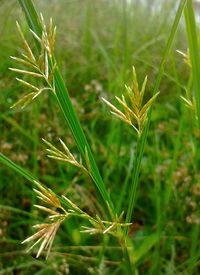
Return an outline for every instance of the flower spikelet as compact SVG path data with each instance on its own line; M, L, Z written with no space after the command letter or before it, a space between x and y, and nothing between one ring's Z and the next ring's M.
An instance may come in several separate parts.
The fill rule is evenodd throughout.
M147 119L149 110L159 93L157 93L150 98L144 105L143 103L143 99L146 85L147 81L147 75L145 78L142 85L141 89L139 89L139 85L137 79L136 70L135 72L135 67L133 67L133 83L132 87L125 85L125 87L127 94L127 100L123 94L122 94L121 98L117 97L118 96L115 97L119 104L123 107L123 111L119 110L119 109L104 98L102 98L105 103L111 108L111 113L126 123L132 126L139 136L140 136L145 126Z
M55 40L56 31L56 27L53 26L52 19L50 19L49 28L47 28L44 22L43 16L41 15L41 19L42 33L41 37L31 30L30 31L34 37L40 44L40 53L35 54L30 45L27 41L23 32L19 24L16 22L18 32L21 38L23 45L23 49L20 57L10 56L13 60L26 67L25 69L17 68L9 68L10 70L15 72L21 75L37 79L38 87L28 81L21 78L16 78L16 80L22 84L27 89L31 90L31 92L21 97L11 108L19 106L23 109L24 108L42 93L46 91L51 91L55 94L54 81L54 74L56 67L56 63L53 57Z
M180 96L184 103L186 107L190 109L195 112L196 112L196 106L194 98L192 94L189 90L186 89L186 93L185 96ZM177 52L182 56L183 56L184 63L185 63L189 66L190 70L192 67L191 60L190 56L189 49L187 49L187 53L181 52L183 51L177 50Z
M43 140L47 146L48 145L49 148L45 150L48 152L48 157L54 159L65 162L69 163L79 168L83 171L87 173L88 173L87 169L84 167L81 161L81 159L79 163L74 156L70 151L66 144L60 139L59 140L62 146L62 151L58 149L53 145L49 142L44 139Z
M186 63L191 69L192 67L191 60L190 56L189 49L187 49L187 53L185 53L179 50L177 50L177 54L178 53L183 57L184 63Z
M37 232L23 241L22 244L30 242L35 241L33 245L29 248L27 252L29 251L38 244L41 243L36 256L38 258L44 250L47 250L46 258L48 258L52 245L58 229L59 229L60 225L69 214L62 206L59 199L58 198L53 192L51 189L45 187L38 182L34 181L38 189L33 189L37 195L37 196L41 201L47 205L48 206L38 205L34 205L37 209L45 212L49 214L50 214L48 218L48 222L47 222L40 224L34 225L33 228L37 229Z

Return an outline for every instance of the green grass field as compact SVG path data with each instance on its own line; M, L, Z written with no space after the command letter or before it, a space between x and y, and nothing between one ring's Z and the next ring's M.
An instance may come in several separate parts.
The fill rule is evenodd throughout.
M186 0L179 1L94 0L65 0L33 1L37 11L42 13L47 24L51 16L57 28L55 48L56 64L52 53L44 48L44 64L52 75L52 91L45 90L24 108L9 108L20 98L30 92L30 88L15 79L20 77L38 88L46 81L29 75L22 75L8 68L28 69L9 57L19 57L23 44L16 27L17 19L34 54L38 55L41 46L29 31L29 25L39 36L41 25L29 6L32 1L24 0L2 0L0 4L0 194L0 274L38 274L112 274L191 275L200 273L200 149L200 50L199 45L200 35L199 22L195 16L200 12L198 1ZM43 249L39 258L36 258L39 246L35 246L28 254L29 243L21 244L21 242L36 232L32 225L48 222L48 214L33 206L41 203L32 189L36 187L34 178L52 190L65 208L70 217L64 220L57 232L48 259ZM132 88L132 65L136 70L140 88L146 75L148 75L143 104L159 92L149 109L140 135L137 134L137 123L132 127L109 113L111 108L103 102L102 97L123 111L115 96L126 95L125 84ZM47 157L46 149L50 147L43 142L42 137L64 153L60 137L72 153L78 164L71 165L68 160L58 161ZM92 227L95 234L82 233L84 226ZM53 213L62 213L59 203L53 205ZM32 21L27 21L19 4L26 10ZM75 208L62 195L74 202L81 210ZM67 86L68 96L63 83ZM42 189L43 195L48 193ZM125 215L120 219L122 211Z

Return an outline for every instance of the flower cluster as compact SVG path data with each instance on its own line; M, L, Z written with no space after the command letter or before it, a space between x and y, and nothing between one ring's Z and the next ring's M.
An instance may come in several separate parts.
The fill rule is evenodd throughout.
M143 99L146 85L147 81L147 75L145 78L140 91L139 87L136 72L134 66L133 68L133 89L129 86L125 86L127 92L128 98L130 104L128 104L126 99L124 95L122 94L121 98L117 97L118 96L115 97L119 104L123 107L124 111L123 112L121 111L107 100L104 98L102 98L105 103L111 108L111 113L117 117L121 120L130 125L131 125L138 134L140 137L145 125L147 120L148 112L154 101L159 93L158 93L153 96L144 104L143 103Z
M24 108L42 93L46 91L51 91L55 93L54 82L53 75L54 77L54 72L56 68L56 64L52 57L54 49L56 31L56 27L54 27L51 18L50 21L48 31L44 21L42 14L41 16L42 34L40 39L37 34L31 30L30 31L35 39L37 40L40 45L40 51L38 54L34 54L21 29L20 25L17 22L17 28L23 43L23 49L21 53L21 58L17 57L11 56L12 59L18 62L18 63L27 67L27 69L11 68L9 70L16 72L25 76L31 76L36 79L36 81L40 83L41 87L37 87L32 83L28 82L21 78L16 78L19 82L27 88L31 90L31 93L26 94L15 103L11 108L18 106Z
M31 236L26 239L22 242L23 244L29 242L35 241L34 244L26 251L28 252L40 243L40 246L37 253L36 257L38 258L44 250L47 250L46 258L48 258L51 248L57 232L62 222L67 218L74 216L84 219L92 226L82 226L83 230L80 232L91 234L109 234L116 237L121 237L123 227L130 226L130 223L122 223L123 213L118 217L113 217L113 221L106 221L102 220L97 214L95 218L85 212L81 209L73 202L70 199L63 195L59 198L51 189L47 188L38 182L34 181L37 187L33 189L37 195L38 199L42 201L45 206L40 204L34 205L36 208L49 214L50 214L47 219L47 222L39 224L34 225L33 228L39 230Z

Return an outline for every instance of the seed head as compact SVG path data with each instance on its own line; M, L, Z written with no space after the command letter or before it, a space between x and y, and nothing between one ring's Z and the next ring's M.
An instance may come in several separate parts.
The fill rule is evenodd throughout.
M138 84L136 72L134 66L133 69L133 85L132 89L130 86L125 85L126 93L127 91L127 100L126 99L124 95L122 94L121 98L117 97L118 96L115 97L119 104L123 107L123 111L121 111L107 100L103 98L102 98L105 103L111 108L111 114L112 114L119 118L119 119L132 126L135 131L137 132L138 136L140 136L145 126L147 119L149 110L159 93L158 93L153 96L144 104L143 103L143 99L146 85L147 81L147 75L145 78L142 85L141 90L139 88L139 84ZM130 104L128 104L127 101L128 100Z

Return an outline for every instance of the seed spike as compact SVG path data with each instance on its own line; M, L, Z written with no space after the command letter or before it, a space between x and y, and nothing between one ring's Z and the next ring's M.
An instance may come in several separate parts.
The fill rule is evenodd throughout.
M112 224L107 228L103 231L103 235L104 234L108 233L111 229L114 229L112 228L116 225L114 223Z
M55 211L49 208L39 205L36 205L35 203L34 207L39 208L37 209L42 210L54 215L55 215L59 214Z
M23 244L36 239L41 236L42 236L43 232L45 232L46 228L43 228L37 232L23 241L22 244Z
M73 159L74 157L71 153L67 146L66 145L62 140L60 137L59 140L61 144L65 151L66 151L67 155L71 156Z
M112 111L110 111L110 113L117 117L126 123L130 124L130 122L129 121L123 113L121 114L116 113Z
M31 29L30 30L30 31L35 39L40 43L41 43L41 40L37 34Z
M63 154L60 152L55 151L51 149L46 149L47 152L53 155L63 157L64 154Z
M39 91L39 88L36 87L28 82L23 80L24 79L16 78L16 80L25 85L26 86L27 86L36 91Z
M148 78L148 76L146 76L143 82L142 87L140 93L141 98L140 103L141 106L143 99L146 86Z
M36 256L36 258L38 258L44 249L53 231L53 224L51 227L49 226L50 227L49 231L46 232L46 234L44 234L44 239L40 246L40 247Z
M31 62L26 58L25 59L16 57L14 56L10 56L11 59L27 66L32 68L37 69L37 67Z
M26 53L27 51L28 57L29 57L31 61L35 62L36 60L30 47L29 46L28 42L26 40L24 35L18 22L16 20L16 25L19 33L21 37L25 47Z
M57 231L60 225L60 223L58 223L56 227L54 229L51 236L50 237L46 245L46 248L48 248L46 256L46 259L49 257L50 251L53 244L54 239Z
M26 95L25 95L21 98L14 104L10 107L11 109L16 107L20 105L21 105L22 110L24 108L31 102L33 97L34 97L35 93L36 92L31 92L33 93L30 93Z
M144 114L142 113L147 113L148 110L151 106L153 102L156 98L160 92L157 93L151 98L149 100L142 108L140 112L140 115Z
M125 85L125 90L126 88L128 98L131 105L131 107L129 107L125 97L122 93L121 99L117 96L115 97L118 102L123 108L123 112L121 111L107 100L103 98L102 98L105 103L111 108L111 113L126 123L132 126L133 128L137 133L139 137L140 137L143 130L145 126L147 119L147 114L154 101L158 95L158 92L157 94L152 96L145 104L142 104L145 90L147 81L147 76L145 77L140 91L139 88L136 71L134 65L132 69L133 79L133 89L129 86Z
M49 74L49 68L48 59L48 55L46 51L45 50L45 55L44 53L45 59L45 76L48 80Z
M43 78L43 75L30 71L23 70L15 68L10 67L9 70L19 73L24 74L30 75L38 78Z
M137 103L140 99L140 95L138 83L136 71L134 66L132 67L133 77L133 91L135 98L135 99Z
M49 82L52 82L53 81L53 77L55 70L57 66L56 62L53 66L53 67L50 72L48 79Z
M113 111L113 113L115 113L122 117L125 117L125 115L118 109L112 104L107 100L106 99L102 97L102 99Z
M63 153L63 152L59 150L49 142L44 139L42 140L52 149L46 149L49 154L47 156L50 158L58 160L69 163L75 166L80 168L81 169L85 172L87 172L87 169L83 166L81 162L78 162L68 148L64 142L60 139L59 140L62 146L66 153Z
M26 252L29 253L37 244L41 242L41 240L45 237L43 236L37 240Z

